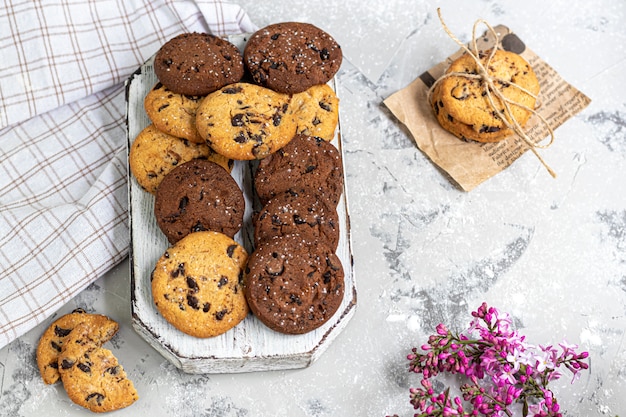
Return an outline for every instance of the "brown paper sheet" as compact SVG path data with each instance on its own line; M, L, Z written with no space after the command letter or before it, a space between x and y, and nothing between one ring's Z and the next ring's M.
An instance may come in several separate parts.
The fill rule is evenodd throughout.
M445 130L439 125L427 100L427 94L430 87L445 71L451 62L463 53L461 49L444 61L422 74L406 87L388 97L384 102L398 120L409 129L419 149L423 152L437 165L450 175L464 191L470 191L483 182L505 169L529 149L525 142L515 134L497 143L482 143L461 140ZM556 71L524 45L522 41L505 26L500 25L494 28L500 39L502 48L520 54L531 66L535 72L540 84L539 101L541 105L536 111L546 119L553 131L570 118L584 109L592 100L562 79ZM549 135L549 130L537 115L533 115L525 126L525 131L534 143L542 145ZM477 42L479 50L486 50L492 47L496 41L488 30ZM543 157L549 148L537 150ZM555 133L556 141L559 136Z

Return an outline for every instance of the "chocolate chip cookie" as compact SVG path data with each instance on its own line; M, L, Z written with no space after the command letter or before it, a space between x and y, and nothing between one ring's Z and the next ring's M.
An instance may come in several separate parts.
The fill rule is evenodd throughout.
M225 87L207 96L202 102L196 114L196 122L198 131L212 149L228 158L239 160L261 159L275 152L291 140L296 130L296 124L292 106L292 97L287 94L282 94L255 84L243 83L236 83Z
M254 176L254 185L260 201L264 204L275 196L289 190L300 192L304 190L309 190L325 201L330 207L336 207L343 190L343 167L340 152L333 144L321 138L304 135L296 135L288 145L266 158L260 161Z
M339 100L332 88L328 84L314 85L302 93L294 94L293 98L294 102L297 127L296 133L311 136L317 136L329 141L333 139L338 124L339 106Z
M165 176L177 166L194 159L203 159L213 161L229 171L233 169L233 161L217 153L204 144L197 144L184 139L178 138L161 131L152 124L150 124L140 132L131 145L129 152L129 166L132 174L141 188L150 193L155 194L159 185Z
M151 277L151 285L154 302L158 310L167 321L184 333L201 338L217 336L231 329L244 319L249 311L243 291L243 269L247 260L247 253L243 247L227 236L217 232L205 231L191 233L166 250L156 264Z
M99 330L95 325L83 322L75 327L68 336L67 341L59 357L58 364L63 385L69 397L73 402L94 412L107 412L117 410L133 404L139 397L133 383L128 377L122 366L111 351L102 347L102 343L98 336Z
M86 313L83 309L75 309L75 310L56 319L46 330L41 337L38 344L36 355L39 370L44 383L49 384L53 384L59 380L60 376L58 368L58 359L70 333L75 327L82 323L86 323L99 332L92 337L99 339L100 343L104 343L114 336L119 327L118 323L108 317L103 315Z
M295 22L283 22L270 25L259 30L252 35L245 46L243 55L245 64L255 82L259 84L280 92L292 94L302 92L314 85L327 83L336 73L342 64L342 51L340 45L325 31L309 23Z
M260 321L275 331L288 334L302 334L317 329L329 320L338 309L342 301L344 292L344 274L341 262L332 250L322 242L310 242L297 235L284 235L262 242L250 256L247 265L245 279L245 296L251 310Z
M244 66L241 53L236 46L226 40L210 34L193 32L181 34L171 39L161 46L154 59L154 70L158 80L173 92L191 96L201 96L206 95L228 84L240 81L244 73Z
M195 143L204 143L204 141L197 132L195 120L195 115L200 103L204 96L189 96L173 92L159 82L150 90L144 99L144 108L149 118L156 128L175 137L186 139Z
M157 190L154 206L154 213L158 227L165 235L170 243L175 243L190 233L209 230L220 232L232 238L242 228L245 206L245 202L242 190L234 179L225 169L214 162L196 159L185 163L177 167L165 176Z
M333 250L337 249L339 238L339 221L336 209L324 203L322 199L313 194L291 190L275 196L264 205L256 215L254 221L254 231L255 245L257 246L263 241L275 236L287 234L298 234L310 241L323 241Z
M504 103L492 93L494 107L490 102L486 93L486 83L480 78L471 78L453 75L441 80L435 88L431 97L431 105L441 126L458 137L483 142L495 142L503 139L514 132L505 124L496 111L504 112ZM512 52L497 50L487 68L487 72L494 79L495 87L506 99L510 100L509 107L513 118L523 127L532 114L528 109L534 109L540 87L536 76L530 65L519 55ZM464 54L452 63L445 73L463 73L477 75L479 70L475 60L469 54ZM484 66L490 54L489 50L480 55L480 61ZM525 91L516 86L522 87Z

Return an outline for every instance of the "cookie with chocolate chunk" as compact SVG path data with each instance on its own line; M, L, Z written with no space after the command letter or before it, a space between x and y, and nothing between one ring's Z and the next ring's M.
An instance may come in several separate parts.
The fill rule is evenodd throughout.
M258 85L247 83L235 83L227 86L207 96L202 102L196 114L196 123L198 131L212 149L228 158L239 160L261 159L275 152L291 140L296 130L296 125L291 96L287 94L282 94Z
M107 412L117 410L132 405L139 397L133 383L128 377L124 369L110 350L103 348L98 334L100 330L95 326L86 322L82 322L73 329L69 335L58 360L59 370L64 387L69 397L73 402L94 412Z
M163 44L156 54L154 61L154 70L158 80L173 92L191 96L201 96L206 95L228 84L237 82L243 77L244 69L242 55L235 45L226 40L207 33L182 33Z
M156 192L154 207L154 213L158 227L172 244L193 232L209 230L216 231L232 237L242 228L245 205L243 193L234 179L225 169L214 162L196 159L185 163L177 167L164 177Z
M327 83L336 73L342 64L342 51L340 46L333 37L318 27L308 23L296 22L283 22L267 26L259 30L252 35L245 46L243 55L245 64L255 82L259 84L279 92L292 94L302 92L314 85Z
M256 215L254 219L254 239L257 246L263 241L275 236L287 234L298 234L311 241L324 241L331 249L336 250L339 239L339 221L337 212L335 208L326 204L322 199L313 194L303 191L299 192L291 190L274 197L265 204Z
M197 132L195 121L195 115L200 103L204 96L189 96L173 92L160 82L150 90L144 99L144 108L149 118L156 128L161 131L176 137L186 139L195 143L204 143L204 141Z
M254 176L254 185L260 201L264 204L275 196L289 190L297 191L308 190L327 202L329 206L336 207L343 191L343 166L340 152L333 144L321 138L304 135L296 135L289 144L260 162Z
M311 136L317 136L329 141L333 139L338 124L339 106L339 100L332 88L328 84L314 85L302 93L295 94L293 96L297 126L296 133Z
M56 319L46 330L40 338L37 348L36 357L39 370L44 383L49 384L53 384L59 380L60 376L58 368L58 359L70 333L75 327L82 323L87 323L99 332L93 337L97 337L102 344L114 336L119 327L118 323L108 317L103 315L86 313L83 309L75 309L75 310Z
M165 176L172 170L183 163L196 159L211 160L231 172L234 161L216 153L204 143L198 144L173 136L161 131L152 124L150 124L140 132L131 145L129 152L129 169L142 189L154 195L159 185Z
M459 138L485 142L496 142L514 133L497 113L496 109L506 115L504 102L491 93L493 104L487 95L485 82L481 77L468 77L460 75L451 75L441 80L434 88L430 103L441 126ZM504 96L508 103L512 117L523 127L533 113L528 109L534 109L540 88L537 78L531 66L518 54L498 49L487 66L487 60L492 51L482 52L479 58L482 65L486 65L489 76L493 78L496 89ZM464 54L451 63L445 74L463 73L476 76L480 73L476 61L468 54Z
M161 315L176 328L189 335L201 338L217 336L231 329L244 319L249 312L243 290L243 272L248 256L244 248L228 236L217 232L205 231L191 233L166 250L156 264L151 276L151 286L154 302Z
M245 279L245 296L251 310L260 321L275 331L288 334L303 334L317 329L329 320L338 309L342 302L344 291L344 272L341 262L332 249L320 241L314 243L296 235L283 235L267 240L260 244L250 256L247 265Z

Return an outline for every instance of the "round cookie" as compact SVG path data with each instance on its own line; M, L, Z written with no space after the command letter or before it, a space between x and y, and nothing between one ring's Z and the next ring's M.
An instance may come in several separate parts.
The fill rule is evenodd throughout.
M241 53L236 46L226 40L210 34L193 32L180 34L166 42L158 51L154 60L154 70L157 77L170 91L186 95L197 96L206 95L228 84L237 82L243 77L244 67Z
M204 231L190 234L165 251L156 264L151 277L151 285L154 302L158 310L168 322L181 331L192 336L203 338L217 336L234 327L246 317L248 310L243 290L243 272L247 259L247 253L243 247L225 235L217 232Z
M160 183L167 174L177 166L194 159L206 159L217 163L229 171L233 168L233 161L217 153L204 144L193 143L184 139L178 138L161 131L151 124L140 132L133 142L129 151L129 165L131 172L141 187L150 194L155 194Z
M327 33L321 29L309 23L293 22L284 22L270 25L255 32L248 41L244 49L244 61L255 82L259 84L280 92L292 94L302 92L314 85L327 83L336 73L342 64L342 52L338 43Z
M284 235L262 242L250 256L247 264L244 288L247 302L251 310L258 319L271 329L285 334L303 334L316 329L328 321L341 305L344 293L344 271L339 259L330 248L321 242L312 243L296 235Z
M133 404L138 398L136 389L117 359L110 350L101 347L101 341L95 336L99 331L96 326L83 322L76 326L70 334L62 352L59 357L58 365L64 387L69 397L73 402L94 412L107 412L117 410Z
M254 177L254 185L260 201L263 205L273 197L288 190L298 191L304 189L310 190L321 198L332 207L336 207L343 190L343 166L340 152L333 144L320 138L303 135L296 135L288 145L272 155L260 161Z
M167 238L169 242L173 244L192 232L211 230L233 237L242 228L245 205L245 200L242 191L235 180L225 169L214 162L196 159L185 163L177 167L166 176L158 187L154 204L154 214L158 226Z
M311 87L302 93L294 94L293 99L295 103L295 111L297 127L296 133L320 137L328 141L333 140L338 121L338 116L339 100L332 88L327 84L319 84Z
M323 241L333 250L337 249L339 238L339 219L336 209L327 205L315 195L304 192L287 191L274 197L265 204L255 217L254 226L254 233L255 245L257 246L263 241L275 236L287 234L297 234L310 241Z
M433 92L431 103L440 124L458 137L484 142L498 141L513 133L499 117L489 101L485 91L486 86L482 79L472 79L461 76L450 76L441 80ZM497 49L487 69L490 76L494 78L496 87L505 98L533 110L536 102L535 96L539 93L540 86L536 76L529 64L519 54ZM445 73L459 73L478 74L478 68L474 59L469 54L464 54L451 63ZM512 116L523 127L532 114L528 109L509 103ZM494 102L500 111L504 111L504 104L492 94ZM481 64L485 64L490 54L490 50L480 55ZM531 95L512 85L517 84L531 93Z
M208 145L218 153L228 158L239 160L261 159L275 152L289 142L295 133L296 125L292 107L292 99L290 95L278 93L269 89L256 85L247 83L237 83L225 87L207 96L202 102L196 114L196 123L198 131Z
M186 139L195 143L204 143L204 141L197 132L195 121L195 115L200 103L204 96L189 96L172 92L160 82L149 91L144 100L144 108L149 118L156 128L175 137Z
M117 322L103 315L86 313L83 309L76 309L70 313L63 315L53 322L46 330L41 337L39 341L36 354L37 364L44 383L49 384L53 384L58 381L60 376L58 368L58 358L62 350L71 331L81 323L85 323L89 324L94 328L98 329L99 333L95 336L103 343L111 339L118 330L119 326Z

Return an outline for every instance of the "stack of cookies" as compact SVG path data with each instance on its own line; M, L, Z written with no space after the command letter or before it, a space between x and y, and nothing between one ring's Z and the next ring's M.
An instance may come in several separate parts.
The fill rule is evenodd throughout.
M476 58L468 54L464 54L452 62L441 79L435 84L431 97L430 104L440 125L445 129L461 139L482 142L497 142L514 133L510 126L517 122L522 128L532 114L540 88L538 80L531 66L519 55L513 52L498 49L491 55L492 51L483 52ZM488 95L486 90L492 88L485 80L484 76L491 78L497 91L504 99L503 101L492 89ZM481 75L478 62L486 69L487 74Z
M243 51L224 39L201 33L186 33L171 39L160 48L154 59L154 71L159 81L145 97L144 107L151 122L135 139L129 152L129 166L139 185L154 197L154 218L170 245L157 262L151 277L152 292L155 305L164 318L182 332L197 337L212 337L226 332L244 319L250 310L267 326L282 333L301 334L319 327L334 314L343 299L343 269L335 253L338 244L339 222L336 207L343 190L343 167L339 151L331 143L337 129L339 100L328 83L339 69L342 59L341 48L329 34L312 25L295 21L267 26L251 35ZM243 226L245 206L244 191L231 175L235 161L259 161L254 181L256 194L250 201L260 202L254 221L255 248L250 255L234 238ZM280 271L267 272L267 256L281 263Z
M126 373L111 351L101 346L111 339L119 329L118 323L106 316L88 313L81 309L77 309L70 313L62 316L52 323L40 338L36 355L38 367L43 380L47 384L53 384L61 380L70 400L94 412L109 412L129 406L137 400L138 396L133 384L127 377Z

